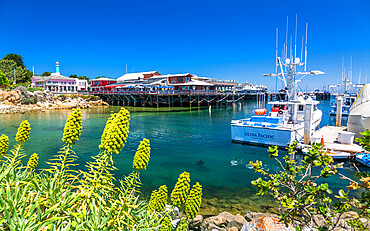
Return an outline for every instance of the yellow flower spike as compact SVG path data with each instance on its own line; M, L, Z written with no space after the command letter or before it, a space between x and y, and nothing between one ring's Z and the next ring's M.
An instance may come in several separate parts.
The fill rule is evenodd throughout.
M167 195L168 191L166 185L161 185L158 190L154 190L151 195L149 203L149 208L151 211L155 211L159 212L163 210L164 210L165 206L167 203Z
M190 174L186 171L181 174L180 175L176 184L171 194L171 199L173 203L173 205L179 207L179 208L183 207L184 204L188 195L190 187Z
M146 169L150 158L150 143L149 139L144 138L143 141L141 141L136 153L134 157L133 166L134 169L141 170Z
M186 214L189 219L194 219L198 212L201 204L202 192L202 186L197 182L192 188L190 191L190 192L185 204L185 209L184 213Z
M188 231L188 221L184 216L180 221L176 229L176 231Z
M30 132L31 128L29 122L27 120L23 120L18 128L18 131L16 135L16 141L20 143L24 143L28 141L30 137Z
M159 231L171 231L171 217L167 215L167 216L164 217L162 221L160 226Z
M4 155L8 152L9 143L9 139L8 136L7 136L3 134L4 135L0 136L0 157Z
M152 191L149 202L149 205L148 206L151 211L155 211L155 206L157 198L157 190L153 190L155 191Z
M80 109L73 109L73 113L72 111L68 116L64 129L64 133L63 136L62 141L67 143L71 145L73 145L78 141L81 134L82 128L82 114Z
M126 142L130 118L129 113L125 108L121 108L121 110L117 113L112 114L111 116L108 120L104 129L101 139L101 143L99 147L102 151L106 151L118 154L122 149L125 143Z
M39 160L38 154L35 153L31 155L27 164L27 168L31 169L35 169L37 167L38 163L38 158Z

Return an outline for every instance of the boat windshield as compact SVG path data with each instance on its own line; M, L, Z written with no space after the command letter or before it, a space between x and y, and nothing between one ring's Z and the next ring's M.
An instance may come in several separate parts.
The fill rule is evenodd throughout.
M277 108L279 110L286 110L287 109L287 105L283 105L275 104L274 103L273 108Z

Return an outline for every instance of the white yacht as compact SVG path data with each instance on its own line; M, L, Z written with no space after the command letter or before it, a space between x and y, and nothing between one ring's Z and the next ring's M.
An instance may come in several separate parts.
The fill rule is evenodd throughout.
M312 107L310 111L312 116L306 126L310 129L312 134L321 121L322 115L322 111L317 108L318 101L313 101L311 97L306 100L302 96L298 96L296 92L296 85L301 79L307 75L312 75L325 74L321 71L306 71L307 49L307 41L306 39L305 51L305 62L302 62L299 57L293 56L293 51L287 52L287 46L284 46L285 54L290 54L289 58L285 55L285 61L280 57L276 57L276 73L272 74L266 74L263 76L270 76L278 78L284 82L286 94L286 101L269 102L272 106L271 111L266 115L266 109L256 109L256 115L249 118L231 121L231 135L232 141L239 142L251 143L259 145L275 145L285 147L295 140L299 141L304 137L305 118L304 120L305 108L308 104ZM306 37L307 39L307 23L306 25ZM302 68L302 71L297 70Z

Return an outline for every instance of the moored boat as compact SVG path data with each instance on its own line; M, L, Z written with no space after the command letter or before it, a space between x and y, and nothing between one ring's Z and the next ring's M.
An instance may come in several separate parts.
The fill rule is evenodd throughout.
M298 97L296 90L296 84L304 77L308 75L313 75L326 74L321 71L306 71L307 59L307 53L305 50L305 60L304 62L290 51L290 53L284 45L284 59L280 57L276 57L276 74L265 74L264 76L276 77L278 79L282 80L285 86L284 89L286 97L286 101L278 101L268 103L273 105L268 115L261 115L260 110L256 109L256 115L249 118L231 121L231 137L232 141L237 142L250 143L260 145L275 145L284 147L293 142L294 140L299 141L303 139L305 123L307 127L307 130L313 133L316 127L320 124L322 116L322 111L317 108L318 101L313 101L310 97L306 100L301 96ZM305 116L306 112L308 116L305 121ZM307 26L306 28L306 39L307 37ZM305 48L307 50L307 42Z
M368 167L370 167L370 153L360 153L356 155L356 161Z

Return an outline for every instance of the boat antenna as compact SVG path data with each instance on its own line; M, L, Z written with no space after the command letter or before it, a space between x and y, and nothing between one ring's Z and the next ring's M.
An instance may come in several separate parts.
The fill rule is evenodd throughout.
M307 36L308 26L308 22L306 22L306 30L305 45L305 65L304 70L305 72L307 70L306 66L307 68L307 38L308 40Z
M278 63L277 64L278 60L277 62L278 52L278 28L276 28L276 58L275 56L276 64L275 73L277 73Z
M304 36L302 36L301 50L301 54L300 58L301 62L303 61L302 56L303 58L303 48L304 44L303 46L304 42Z
M366 71L365 80L365 84L367 84L367 69Z
M292 36L290 36L290 49L289 53L291 61L292 62L294 62L293 59L292 55L293 57L292 46Z
M349 76L350 78L350 82L352 82L352 57L351 55L350 64L350 69L348 74L351 76Z
M342 83L344 80L344 56L342 59Z
M360 69L359 75L358 84L362 83L361 82L361 67Z
M295 42L294 46L296 46L294 48L295 50L294 53L295 51L294 56L294 60L297 56L296 55L296 50L297 36L297 13L296 16L296 20L295 35Z
M286 33L285 48L285 60L288 56L287 48L288 36L288 17L287 15L287 20Z
M126 65L126 75L127 73L127 63Z
M276 28L276 58L275 56L276 60L276 66L275 73L277 74L278 67L278 57L277 59L278 55L278 28ZM276 100L277 90L277 83L278 75L277 75L276 76L275 91L275 98Z

